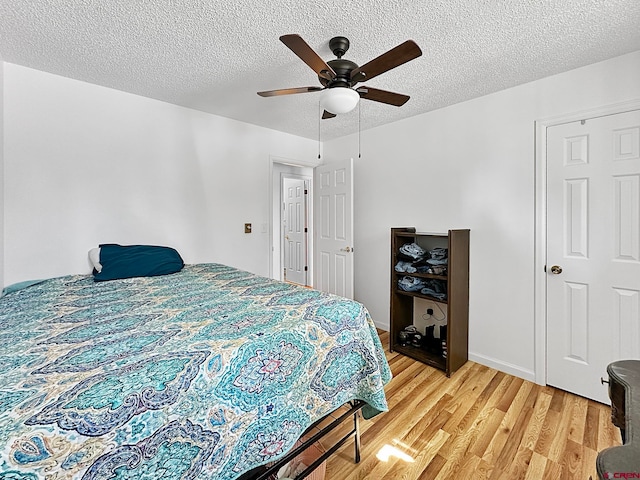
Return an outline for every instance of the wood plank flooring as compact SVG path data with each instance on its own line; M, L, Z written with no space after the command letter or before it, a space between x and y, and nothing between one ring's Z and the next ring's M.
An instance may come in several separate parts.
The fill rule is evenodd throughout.
M358 465L353 462L353 444L349 442L327 461L325 478L329 480L384 479L415 480L419 479L528 480L596 479L595 463L597 452L607 447L621 444L619 431L611 424L609 407L551 387L541 386L469 361L449 379L440 371L399 354L388 352L388 333L379 331L394 378L386 388L389 411L370 420L361 420L362 460ZM332 434L335 439L346 430L341 430Z

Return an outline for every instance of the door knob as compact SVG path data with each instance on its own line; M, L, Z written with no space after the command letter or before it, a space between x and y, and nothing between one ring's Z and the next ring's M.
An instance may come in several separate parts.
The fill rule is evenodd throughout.
M348 246L345 248L341 248L340 251L349 252L353 251L354 250L350 247Z
M550 270L552 274L556 274L557 275L562 273L562 267L561 267L557 265L553 265Z

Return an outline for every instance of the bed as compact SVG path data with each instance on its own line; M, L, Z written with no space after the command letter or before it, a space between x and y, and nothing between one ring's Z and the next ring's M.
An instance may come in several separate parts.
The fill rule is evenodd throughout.
M363 416L370 417L387 410L384 386L392 377L372 320L363 305L344 298L265 278L221 264L186 265L179 273L96 282L92 275L75 275L45 280L0 297L0 479L22 480L41 479L236 479L258 467L283 458L309 426L346 404L361 400Z

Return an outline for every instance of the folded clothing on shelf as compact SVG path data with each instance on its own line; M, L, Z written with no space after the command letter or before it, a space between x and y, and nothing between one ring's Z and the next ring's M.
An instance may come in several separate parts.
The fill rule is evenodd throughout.
M426 273L440 275L446 275L448 260L446 256L447 249L439 248L427 252L415 243L403 245L399 250L398 255L398 260L394 268L398 273Z
M429 250L428 253L429 258L425 261L430 265L439 266L443 266L448 264L448 249L443 247L436 247L436 248Z
M398 288L404 291L411 292L419 292L422 294L430 296L440 300L446 300L447 296L446 287L446 282L442 280L432 279L422 279L406 275L398 280Z
M443 280L429 279L424 279L423 282L424 287L420 289L420 293L433 297L440 300L446 300L447 297L446 284Z
M448 249L443 247L437 247L428 251L430 259L436 259L440 260L448 258Z
M410 262L401 260L396 264L395 269L396 271L402 273L402 272L411 273L415 273L419 270Z
M426 285L424 280L419 278L408 276L404 276L398 280L398 288L404 291L411 292L417 292L421 290Z
M422 259L427 253L422 247L415 243L409 243L401 246L398 252L415 261Z
M425 273L439 275L447 275L447 265L412 264L418 273ZM407 270L408 274L410 272Z
M427 259L426 262L430 265L439 266L443 266L448 264L448 259L446 258L444 259Z

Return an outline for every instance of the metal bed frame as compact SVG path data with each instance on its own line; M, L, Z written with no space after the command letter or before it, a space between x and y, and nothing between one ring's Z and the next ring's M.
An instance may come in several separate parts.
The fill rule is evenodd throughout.
M238 479L241 480L267 480L275 478L274 476L280 468L300 454L313 444L327 435L351 417L353 417L353 427L349 432L336 442L302 472L293 479L300 480L311 474L317 467L334 453L341 447L352 437L354 437L354 462L359 463L361 458L360 451L360 438L359 413L365 404L365 402L358 400L347 402L348 410L336 418L330 423L308 438L298 446L290 451L285 456L275 463L267 467L260 467L245 474ZM315 429L332 415L330 414L315 422L309 427L303 435L307 435Z

